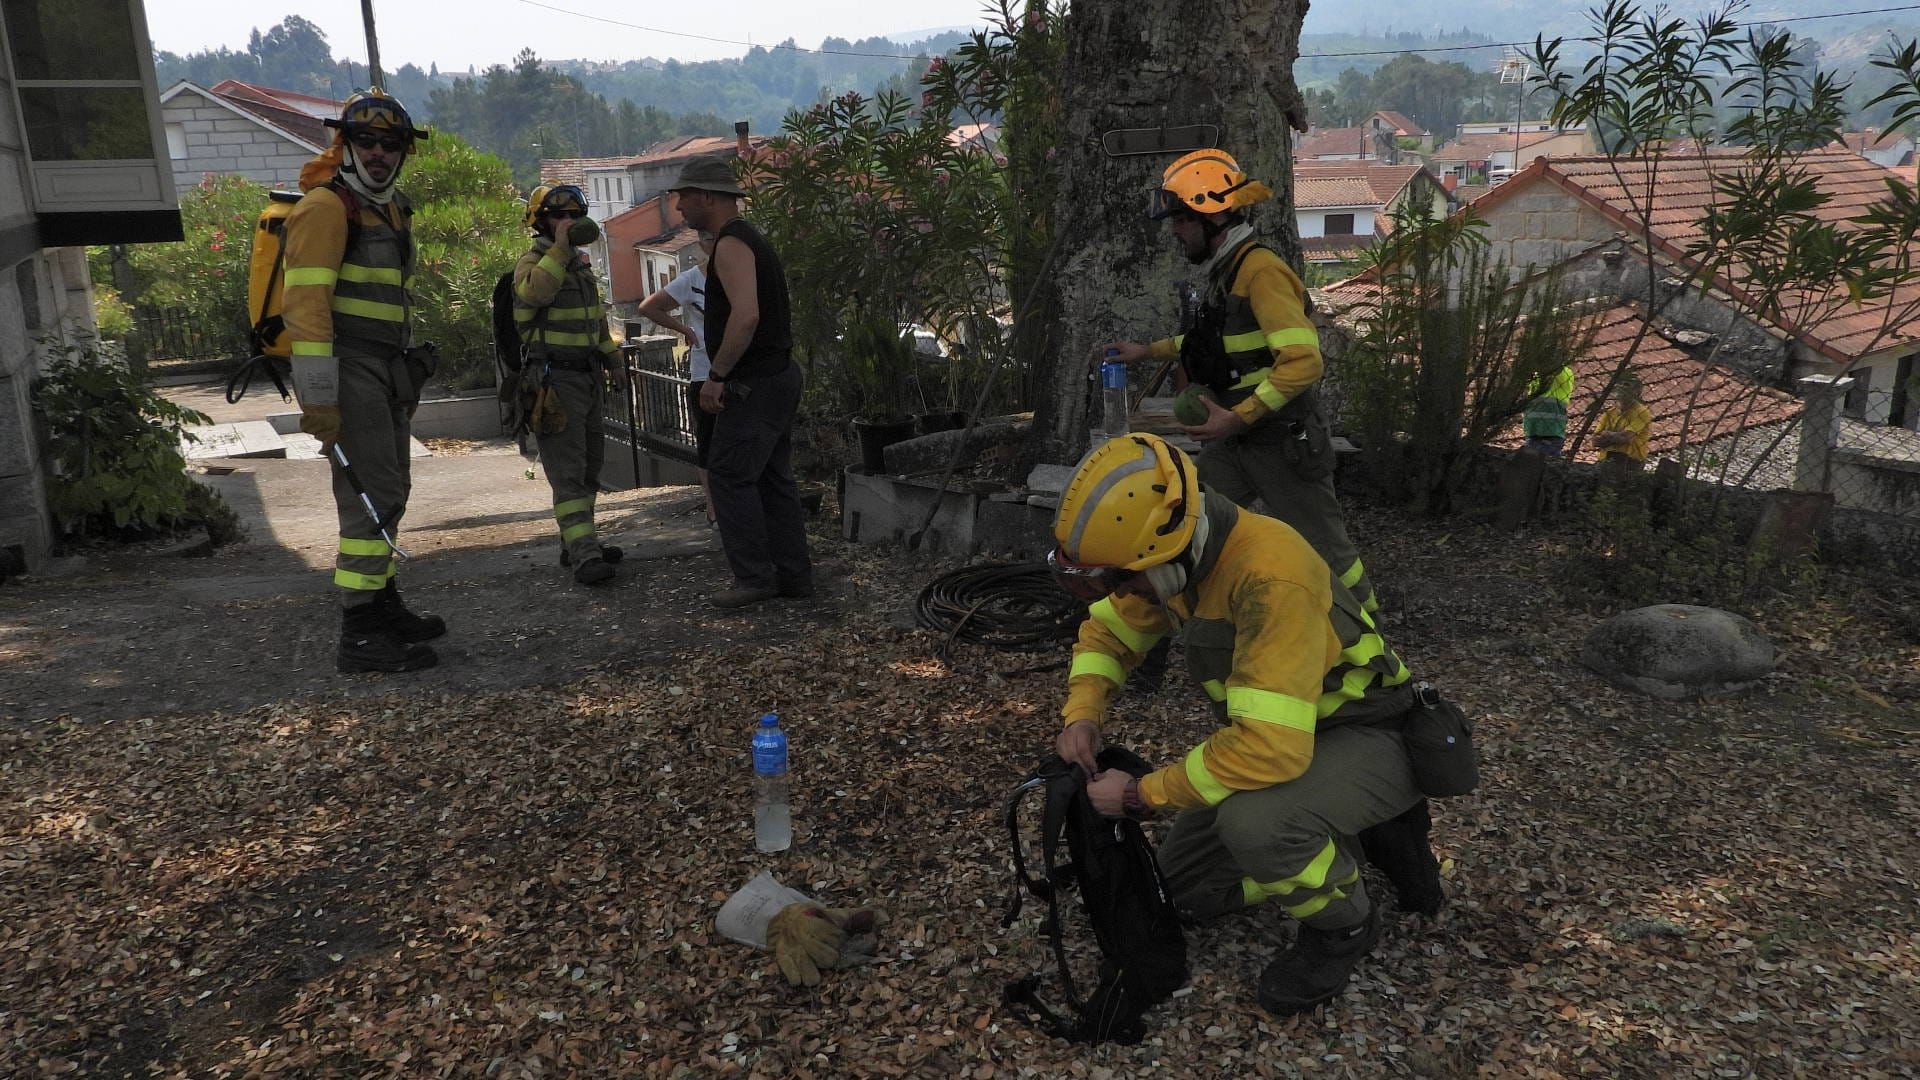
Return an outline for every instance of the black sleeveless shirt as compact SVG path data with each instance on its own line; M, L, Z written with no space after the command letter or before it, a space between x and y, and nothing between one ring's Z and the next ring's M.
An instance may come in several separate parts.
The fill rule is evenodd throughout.
M716 241L732 236L744 243L753 252L759 317L751 342L727 376L763 376L782 373L789 364L792 341L790 302L784 271L779 257L765 236L745 220L737 218L719 230ZM705 339L709 358L720 354L732 305L718 273L709 273L706 292Z

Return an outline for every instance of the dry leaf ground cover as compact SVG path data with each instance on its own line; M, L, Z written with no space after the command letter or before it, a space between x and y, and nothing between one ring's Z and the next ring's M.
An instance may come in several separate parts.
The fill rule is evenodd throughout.
M1436 845L1450 864L1451 907L1433 924L1392 914L1381 946L1340 1002L1313 1016L1278 1022L1253 1004L1250 985L1286 930L1276 912L1257 912L1193 930L1191 990L1149 1014L1150 1038L1136 1047L1067 1046L1010 1019L1000 1001L1004 983L1049 965L1034 903L1010 930L999 925L1009 888L1000 796L1038 759L1054 726L1062 673L1001 678L1014 657L961 647L951 668L932 659L935 635L903 626L898 613L935 566L900 554L854 550L827 617L754 641L687 650L673 663L606 663L552 686L362 698L321 695L238 711L8 728L0 804L0 1075L1099 1077L1168 1076L1893 1076L1920 1073L1920 723L1912 635L1849 598L1888 591L1886 584L1832 578L1823 593L1755 613L1782 648L1782 672L1747 697L1699 704L1658 703L1610 689L1572 663L1592 616L1558 604L1548 588L1563 539L1405 530L1389 515L1357 515L1389 606L1387 629L1416 671L1439 682L1480 718L1483 790L1437 806ZM832 973L817 992L787 988L769 959L713 934L720 901L761 867L824 900L881 904L892 917L876 967ZM769 707L787 717L798 780L793 851L756 856L749 819L748 725ZM1117 734L1153 759L1171 760L1207 730L1195 696L1176 687L1123 700Z

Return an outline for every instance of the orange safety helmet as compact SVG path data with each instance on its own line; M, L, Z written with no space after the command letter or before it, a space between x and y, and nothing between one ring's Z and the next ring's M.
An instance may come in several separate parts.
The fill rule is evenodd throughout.
M1203 215L1210 215L1246 208L1273 197L1272 189L1243 173L1235 159L1223 149L1210 148L1189 152L1166 168L1161 186L1154 191L1148 217L1161 220L1180 210Z

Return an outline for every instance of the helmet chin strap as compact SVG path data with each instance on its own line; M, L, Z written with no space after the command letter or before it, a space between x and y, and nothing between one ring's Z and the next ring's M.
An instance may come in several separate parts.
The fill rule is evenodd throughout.
M385 182L376 188L366 176L361 166L358 150L350 140L345 140L345 153L340 172L343 182L359 196L373 203L384 205L392 200L397 180L405 160L403 153Z
M1162 607L1187 587L1194 569L1202 558L1210 537L1210 523L1204 511L1204 493L1200 505L1191 511L1198 515L1194 532L1186 548L1172 560L1149 568L1144 572Z

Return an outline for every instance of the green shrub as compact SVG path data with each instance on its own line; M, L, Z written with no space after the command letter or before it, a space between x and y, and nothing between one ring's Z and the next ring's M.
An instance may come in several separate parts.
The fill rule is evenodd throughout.
M208 417L164 399L145 384L126 362L106 354L95 339L81 338L65 342L42 339L48 355L43 376L35 385L35 402L50 434L48 450L52 465L48 502L61 528L71 536L88 537L114 530L137 534L163 531L202 522L230 539L238 533L237 521L216 494L189 478L179 446L186 425L206 423Z
M120 299L144 309L176 309L186 316L195 333L205 336L203 351L241 358L248 354L250 322L247 310L247 275L253 224L267 200L266 187L240 176L207 174L195 187L183 194L180 202L185 239L174 243L129 245L124 256L133 278L135 292ZM97 290L112 283L110 248L98 247L89 250L90 271ZM129 325L129 356L138 362L147 358L147 347Z
M95 284L93 306L97 331L103 339L125 341L134 328L133 310L111 286Z

